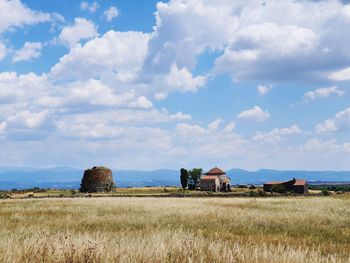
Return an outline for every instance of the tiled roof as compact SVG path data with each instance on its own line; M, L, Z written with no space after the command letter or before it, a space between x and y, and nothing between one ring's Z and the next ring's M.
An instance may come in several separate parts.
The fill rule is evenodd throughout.
M297 179L296 179L294 184L292 185L297 186L302 186L306 185L306 181L305 180ZM270 185L277 185L290 182L291 181L283 182L279 182L273 181L275 182L268 182L263 184Z
M297 179L295 183L293 184L296 186L302 186L306 185L306 181L304 180Z
M225 174L225 172L219 168L218 167L214 167L216 168L213 168L206 173L208 175L221 175Z
M219 178L216 176L204 176L200 179L203 180L215 180Z

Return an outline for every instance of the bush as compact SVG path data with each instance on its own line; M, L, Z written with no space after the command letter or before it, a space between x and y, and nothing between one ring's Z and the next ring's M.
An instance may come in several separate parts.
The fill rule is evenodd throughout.
M324 196L330 196L331 194L332 193L327 190L322 190L321 194Z
M284 187L282 185L276 184L277 185L273 185L271 190L273 191L271 192L280 193L285 193L286 191Z
M256 189L256 186L255 185L251 185L250 184L249 189L253 189L251 190Z
M6 192L0 192L0 199L7 199L12 197Z
M264 191L260 189L256 192L258 192L259 196L266 197L267 195L268 194Z

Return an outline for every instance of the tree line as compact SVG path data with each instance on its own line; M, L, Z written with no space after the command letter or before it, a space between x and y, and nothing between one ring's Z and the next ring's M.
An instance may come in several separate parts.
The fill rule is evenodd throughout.
M201 177L203 173L203 169L201 168L193 168L192 170L188 170L184 168L181 168L180 171L180 179L182 188L184 189L188 188L190 190L196 190L199 186Z

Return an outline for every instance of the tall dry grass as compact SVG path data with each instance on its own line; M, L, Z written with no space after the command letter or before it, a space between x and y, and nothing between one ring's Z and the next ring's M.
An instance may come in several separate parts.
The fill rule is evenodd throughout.
M350 262L350 199L301 197L299 198L280 198L258 199L243 198L223 199L211 199L139 198L91 198L23 200L0 200L0 262L267 262Z

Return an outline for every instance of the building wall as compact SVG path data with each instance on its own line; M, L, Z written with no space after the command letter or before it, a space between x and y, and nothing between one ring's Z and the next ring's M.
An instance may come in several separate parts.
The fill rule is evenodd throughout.
M220 191L220 186L218 178L217 180L202 180L200 183L200 190L203 191Z
M294 186L294 189L295 193L300 194L307 194L308 192L308 186L306 185L296 185L298 186Z

